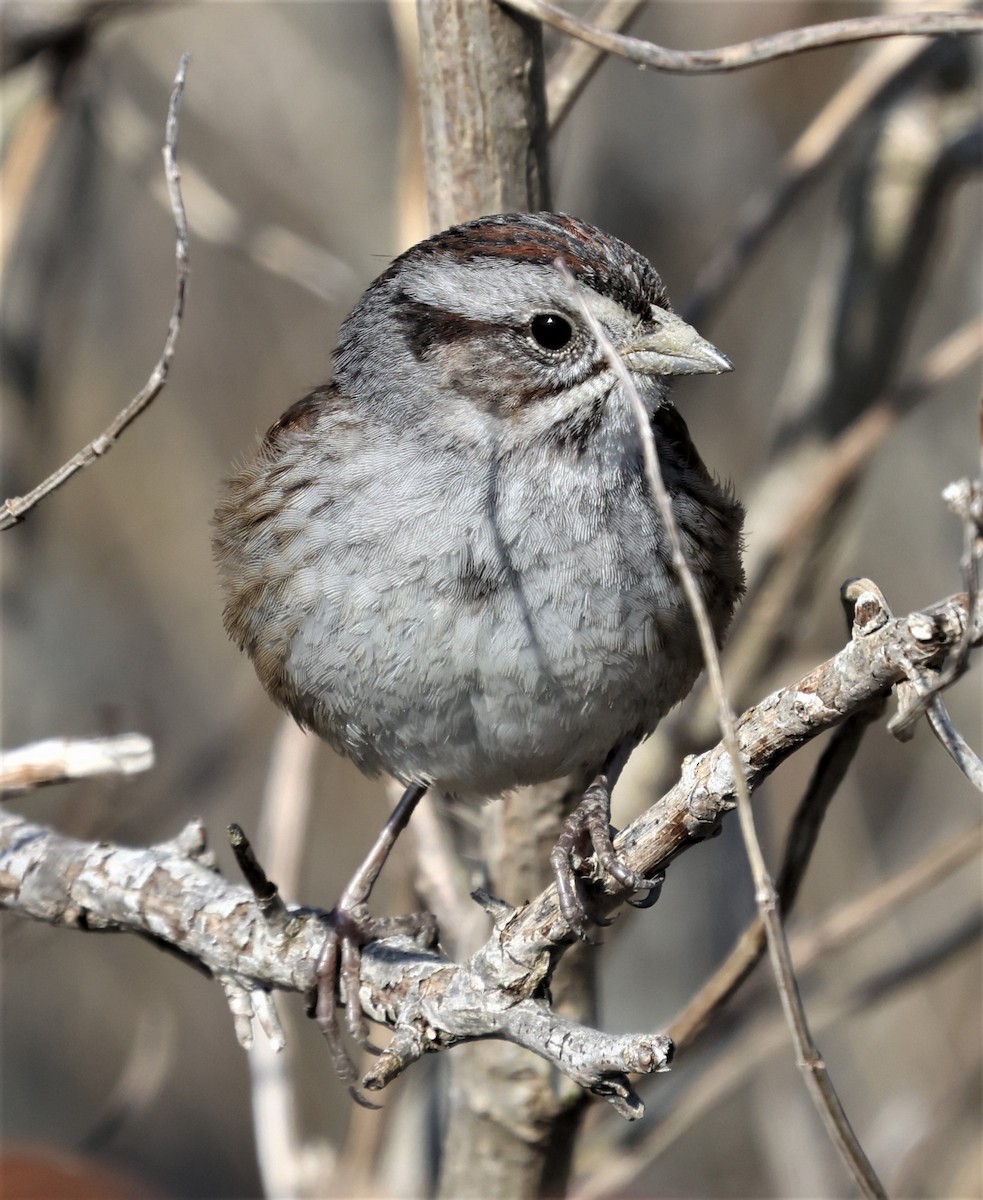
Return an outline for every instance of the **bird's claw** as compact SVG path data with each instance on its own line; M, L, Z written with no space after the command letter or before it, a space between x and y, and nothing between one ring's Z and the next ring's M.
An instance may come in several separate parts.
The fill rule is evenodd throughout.
M611 920L590 916L584 891L586 879L584 867L591 854L595 865L593 873L596 878L611 877L627 891L649 893L639 900L628 901L636 907L648 908L658 900L665 874L660 871L653 879L646 878L631 868L618 856L613 844L610 822L611 796L607 778L600 774L586 790L578 805L566 820L551 854L551 860L558 891L558 902L562 915L579 939L586 942L593 942L588 932L588 921L601 925L611 924Z
M432 914L424 912L397 917L374 918L370 915L364 902L346 907L338 906L329 913L329 928L317 963L315 993L312 1013L327 1044L336 1072L356 1102L367 1108L379 1107L368 1100L357 1086L358 1072L345 1046L338 1017L338 1005L344 1009L346 1029L355 1043L377 1055L383 1051L371 1043L367 1021L359 998L362 948L371 942L400 934L413 937L431 947L436 941L436 922Z

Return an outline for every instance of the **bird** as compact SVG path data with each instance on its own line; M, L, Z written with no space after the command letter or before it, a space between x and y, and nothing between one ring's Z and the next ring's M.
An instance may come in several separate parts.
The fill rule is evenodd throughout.
M662 475L687 556L719 643L743 591L741 503L705 466L668 394L673 376L731 371L730 361L673 312L658 273L641 253L587 221L560 212L490 214L442 231L400 254L366 290L337 333L332 379L288 408L225 483L215 512L213 546L225 597L224 624L275 703L370 775L390 774L407 789L374 850L338 905L343 940L351 938L388 847L427 788L464 803L480 803L507 790L572 774L601 781L585 794L581 814L603 866L627 888L651 886L618 861L609 841L610 779L631 750L692 687L704 664L696 626L673 563L669 538L645 475L639 427L618 375L578 306L586 303L630 373L649 418ZM575 934L585 936L587 916L569 867L571 833L555 864L562 910ZM327 957L332 972L344 954L336 945ZM576 297L557 265L572 275Z

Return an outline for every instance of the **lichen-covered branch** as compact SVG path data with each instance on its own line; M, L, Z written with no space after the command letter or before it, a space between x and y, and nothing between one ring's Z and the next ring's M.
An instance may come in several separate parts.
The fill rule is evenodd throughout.
M273 989L309 993L331 914L299 906L263 911L248 887L229 882L216 870L200 824L194 821L173 840L138 849L71 839L13 813L0 814L0 905L20 915L72 928L132 931L169 945L219 979L231 1005L240 1042L249 1043L254 1018L276 1043L283 1039L268 994ZM668 1040L652 1034L610 1036L560 1017L550 1006L548 984L557 961L574 939L560 912L554 887L517 909L484 897L496 920L492 936L467 960L457 964L402 937L365 947L360 998L366 1014L394 1030L393 1041L364 1080L367 1088L381 1088L424 1052L444 1049L464 1041L497 1037L533 1050L583 1087L608 1099L626 1117L642 1111L627 1076L666 1069L672 1051ZM965 637L975 647L983 638L983 619L970 620L963 595L952 597L923 612L891 620L873 587L859 590L852 640L835 656L742 715L737 734L752 789L796 749L918 670L941 665ZM685 849L710 835L733 805L734 780L726 750L721 745L686 762L678 784L620 834L616 845L632 868L646 875L664 866ZM624 900L609 879L596 887L598 917Z

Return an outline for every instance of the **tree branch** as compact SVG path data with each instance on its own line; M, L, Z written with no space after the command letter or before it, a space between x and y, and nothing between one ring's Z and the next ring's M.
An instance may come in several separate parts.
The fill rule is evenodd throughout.
M735 70L756 65L810 50L864 40L904 35L927 36L983 32L983 16L977 13L951 13L923 12L879 15L840 20L791 30L716 49L680 51L597 27L544 0L504 0L509 7L601 49L642 66L675 73L699 74Z
M140 849L77 841L11 813L0 815L0 904L17 914L72 928L135 931L175 948L220 980L232 1008L238 1040L249 1045L255 1018L277 1043L283 1039L269 998L271 988L308 993L331 915L296 905L264 914L248 887L229 883L215 869L200 824L193 822L173 840ZM497 922L489 940L465 962L454 964L399 937L365 947L360 995L366 1013L394 1029L393 1041L365 1079L365 1087L381 1088L423 1053L482 1038L502 1038L532 1050L629 1117L642 1111L627 1074L664 1070L672 1053L667 1040L655 1035L609 1036L563 1019L553 1012L547 998L551 973L573 937L559 910L554 886L517 909L487 899ZM799 746L858 710L917 668L937 667L961 640L968 620L964 597L957 596L898 620L860 605L849 645L796 683L773 694L739 718L736 731L749 787L754 788ZM720 745L685 764L678 784L622 832L615 844L629 866L646 875L711 834L734 803L735 782L726 748ZM597 905L602 914L625 901L611 879L598 886ZM983 640L983 623L978 618L969 635L973 646Z

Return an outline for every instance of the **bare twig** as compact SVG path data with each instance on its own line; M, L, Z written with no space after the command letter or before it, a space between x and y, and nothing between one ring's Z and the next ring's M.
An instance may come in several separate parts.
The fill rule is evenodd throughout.
M547 64L546 94L550 134L555 133L561 125L588 83L605 59L605 51L580 39L569 39L558 49ZM588 15L589 23L595 28L619 32L627 27L643 7L645 0L602 0Z
M280 920L285 916L286 909L276 884L268 876L256 856L251 844L240 825L233 823L228 826L229 841L239 867L251 890L259 908L271 920Z
M29 493L6 500L0 512L0 529L6 529L16 524L44 498L108 452L122 433L150 404L164 387L180 330L183 315L186 285L189 269L187 222L181 192L180 172L176 160L176 145L178 130L178 110L183 93L189 57L185 52L180 63L169 102L163 153L166 183L177 234L176 245L177 280L175 298L162 353L146 384L117 415L103 432Z
M620 56L641 66L669 72L694 74L737 70L814 49L864 40L902 35L919 36L983 32L983 16L976 13L951 13L921 12L861 17L808 26L716 49L689 51L672 50L647 41L597 28L545 0L506 0L510 7L607 52Z
M639 433L647 482L657 505L671 547L673 565L687 597L698 632L711 690L716 702L719 724L733 774L739 821L754 880L756 902L765 933L779 995L808 1088L822 1120L847 1169L866 1196L886 1195L848 1120L830 1080L828 1070L812 1038L800 996L781 919L779 900L764 860L754 823L750 790L738 740L736 716L726 694L715 636L696 580L686 555L669 494L663 481L649 416L629 371L564 264L557 259L556 266L566 280L593 335L611 365L632 408Z
M87 739L52 738L0 753L0 794L15 794L43 786L80 778L102 775L130 775L149 770L154 764L153 742L143 734L130 733L107 737Z
M936 696L928 706L927 717L933 732L974 788L983 793L983 762L954 726L947 709L940 697Z

